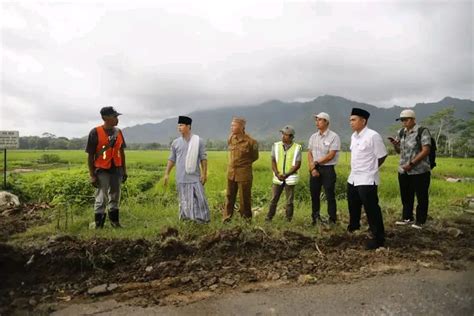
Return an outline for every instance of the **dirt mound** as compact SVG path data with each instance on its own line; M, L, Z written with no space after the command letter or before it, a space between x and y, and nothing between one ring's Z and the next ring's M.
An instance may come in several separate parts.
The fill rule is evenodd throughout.
M449 269L462 268L467 261L474 261L474 220L467 217L433 224L421 231L405 227L387 227L387 248L374 251L364 251L361 246L366 238L366 233L332 235L325 238L311 237L292 231L284 231L280 237L271 236L262 228L256 226L253 230L227 229L192 240L182 240L175 229L165 229L157 240L117 240L95 239L86 241L67 236L52 237L47 244L39 248L18 249L0 243L0 276L5 285L0 290L0 306L5 306L1 313L14 309L38 309L46 303L105 295L137 304L181 304L238 287L250 291L258 289L263 283L274 282L280 285L289 282L308 283L349 281L370 276L426 267Z
M19 252L12 246L0 243L0 280L2 280L2 287L7 288L15 286L14 280L19 279L24 272L23 266L27 263L28 259L24 253Z
M30 227L44 223L48 221L43 215L44 211L51 208L48 204L43 203L41 204L23 204L19 207L15 207L4 210L0 213L0 241L7 241L9 237L14 234L24 232Z

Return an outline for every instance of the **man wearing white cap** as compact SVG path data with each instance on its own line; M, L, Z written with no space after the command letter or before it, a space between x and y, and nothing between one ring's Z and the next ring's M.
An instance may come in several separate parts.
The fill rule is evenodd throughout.
M336 223L337 219L337 208L335 196L336 173L334 168L337 163L340 149L340 137L334 132L329 130L330 116L324 112L314 115L316 127L319 130L311 136L308 143L308 164L310 175L310 187L312 203L312 224L314 225L321 221L320 212L320 199L321 187L324 187L325 193L327 199L329 219L330 223Z
M425 224L427 217L429 201L429 196L428 192L430 183L431 169L429 158L429 154L431 149L431 136L429 130L416 124L416 116L414 110L403 110L397 120L401 121L403 126L400 130L396 138L389 138L397 153L400 153L400 158L398 170L398 175L401 198L403 206L402 216L402 220L395 223L398 225L410 225L414 228L419 229ZM416 209L416 222L414 223L413 211L415 194L418 202Z

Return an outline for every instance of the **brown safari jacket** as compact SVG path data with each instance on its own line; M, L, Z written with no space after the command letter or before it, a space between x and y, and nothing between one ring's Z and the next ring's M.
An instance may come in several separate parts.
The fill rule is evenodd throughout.
M252 163L257 160L259 156L258 149L258 142L247 134L241 135L231 135L228 140L229 159L228 168L228 179L238 182L251 181L252 179Z

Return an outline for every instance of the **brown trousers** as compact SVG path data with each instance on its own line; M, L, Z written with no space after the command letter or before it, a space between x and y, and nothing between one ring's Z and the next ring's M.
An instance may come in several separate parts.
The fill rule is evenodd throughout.
M227 181L226 204L223 213L223 220L225 221L231 218L233 214L235 205L237 192L239 191L239 197L240 209L239 211L242 217L250 219L252 217L251 204L251 194L252 180L248 181L241 181L237 182L229 179Z

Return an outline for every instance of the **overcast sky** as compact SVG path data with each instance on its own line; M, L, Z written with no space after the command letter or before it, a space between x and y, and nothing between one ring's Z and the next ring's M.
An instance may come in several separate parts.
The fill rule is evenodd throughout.
M474 82L473 19L473 1L344 1L185 1L26 1L1 1L1 130L19 130L21 135L40 135L46 131L60 136L77 137L86 135L90 129L100 123L99 108L112 104L123 114L120 123L121 127L161 120L198 109L255 104L274 99L286 101L309 100L321 95L330 94L379 106L412 106L416 103L438 101L446 96L473 99Z

